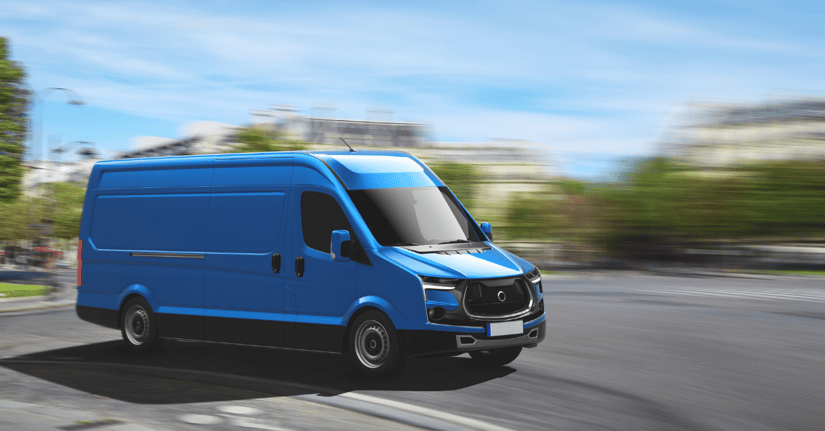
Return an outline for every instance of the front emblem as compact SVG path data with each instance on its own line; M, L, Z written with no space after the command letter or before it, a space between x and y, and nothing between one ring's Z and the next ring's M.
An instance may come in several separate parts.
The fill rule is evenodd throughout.
M506 299L506 295L503 291L499 291L497 295L498 299L500 302L504 302Z

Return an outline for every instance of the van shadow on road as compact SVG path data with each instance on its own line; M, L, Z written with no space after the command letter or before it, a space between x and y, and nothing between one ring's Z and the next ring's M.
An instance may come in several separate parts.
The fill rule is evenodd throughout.
M119 340L34 353L0 360L0 366L44 380L96 395L138 404L171 404L222 401L306 394L329 396L356 390L409 391L451 391L479 384L514 373L514 369L506 367L490 370L475 368L469 358L447 357L418 359L411 361L401 374L390 380L363 380L352 374L340 355L232 345L167 340L162 352L144 355L130 354Z

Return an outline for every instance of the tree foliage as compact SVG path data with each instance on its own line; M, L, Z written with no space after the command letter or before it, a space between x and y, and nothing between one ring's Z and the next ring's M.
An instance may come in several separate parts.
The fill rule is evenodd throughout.
M73 239L78 237L80 221L85 193L85 188L81 185L73 183L49 183L43 186L40 197L21 195L17 200L0 204L0 241L16 241L39 237L44 234L37 226L42 225L44 220L51 220L51 237L59 239Z
M280 151L299 151L304 150L308 147L307 143L295 140L284 139L282 133L257 126L250 126L243 129L236 137L240 145L236 146L232 152L237 153L269 152Z
M655 158L646 161L630 174L628 183L600 191L600 195L613 205L608 221L611 234L606 239L611 249L622 254L639 255L662 253L684 244L709 241L736 241L756 239L786 238L801 239L811 236L821 236L825 228L825 162L796 160L742 165L721 169L709 170L683 165L669 159Z
M52 220L52 236L56 238L65 239L72 239L78 237L83 204L85 195L85 188L80 185L72 183L50 183L45 186L45 192L48 197L44 202L44 206L47 211L45 217Z
M17 200L6 202L0 202L0 241L17 241L28 238L29 217L33 206L32 198L20 196Z
M0 202L6 202L13 201L20 194L20 184L23 174L23 168L21 162L24 151L24 143L27 137L28 113L30 92L25 84L25 71L20 65L9 59L8 39L0 37Z

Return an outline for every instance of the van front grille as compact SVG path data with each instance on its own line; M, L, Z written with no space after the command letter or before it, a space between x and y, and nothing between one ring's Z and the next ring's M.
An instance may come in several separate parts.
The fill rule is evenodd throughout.
M527 309L530 305L529 289L525 281L520 278L502 280L487 280L470 282L465 291L464 298L466 310L470 315L481 317L494 317L513 314Z

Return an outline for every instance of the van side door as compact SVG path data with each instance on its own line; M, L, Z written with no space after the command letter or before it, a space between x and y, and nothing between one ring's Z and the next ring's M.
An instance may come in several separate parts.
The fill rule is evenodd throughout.
M355 232L337 197L332 190L317 186L299 185L294 189L293 246L294 259L286 268L291 279L291 292L295 301L295 323L294 328L295 340L298 348L325 351L337 351L343 331L343 317L356 295L356 283L357 261L334 262L330 254L330 242L332 231L340 229L349 230L351 239L358 240Z
M291 238L286 231L292 169L291 159L275 160L270 158L263 160L226 161L224 165L216 164L210 197L205 264L205 298L204 329L206 340L270 346L283 346L284 294L284 278L289 274L283 260L288 258Z

